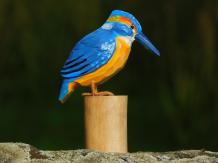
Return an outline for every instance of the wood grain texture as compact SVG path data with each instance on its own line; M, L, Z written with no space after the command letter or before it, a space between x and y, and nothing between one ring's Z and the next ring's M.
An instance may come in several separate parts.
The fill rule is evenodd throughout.
M128 100L127 96L85 96L85 138L86 148L104 152L112 152L127 153L127 100Z

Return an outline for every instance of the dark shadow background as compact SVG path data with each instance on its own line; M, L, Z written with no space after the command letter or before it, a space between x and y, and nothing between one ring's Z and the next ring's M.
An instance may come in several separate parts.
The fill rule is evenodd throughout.
M103 90L109 90L117 94L129 94L128 127L129 151L161 151L185 149L199 149L218 150L218 61L217 56L218 30L218 6L215 0L118 0L61 0L40 0L36 1L24 0L0 0L0 114L0 142L22 142L29 143L39 148L52 150L61 149L73 149L84 148L83 113L83 99L80 94L88 89L78 88L66 104L60 105L57 99L61 79L59 71L75 43L82 37L102 25L113 9L122 9L130 12L136 16L142 24L144 32L161 51L161 57L155 57L137 43L134 44L128 63L123 70L109 81L99 88Z

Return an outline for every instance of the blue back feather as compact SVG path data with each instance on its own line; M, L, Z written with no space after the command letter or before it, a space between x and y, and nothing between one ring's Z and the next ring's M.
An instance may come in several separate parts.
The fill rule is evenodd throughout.
M61 74L63 78L71 79L72 78L79 78L86 74L90 73L98 69L109 61L114 52L116 48L116 36L113 32L99 28L99 29L89 34L82 39L77 43L75 47L72 51L69 57L61 70Z

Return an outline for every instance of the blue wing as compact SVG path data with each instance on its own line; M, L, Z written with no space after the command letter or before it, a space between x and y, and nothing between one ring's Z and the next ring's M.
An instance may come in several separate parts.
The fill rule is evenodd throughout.
M72 51L69 57L66 61L64 65L61 70L61 74L63 78L68 79L77 79L81 77L86 74L88 74L95 71L104 65L109 61L113 54L116 48L116 42L115 38L116 38L112 31L108 30L105 30L100 28L94 32L86 36L76 44L75 48Z

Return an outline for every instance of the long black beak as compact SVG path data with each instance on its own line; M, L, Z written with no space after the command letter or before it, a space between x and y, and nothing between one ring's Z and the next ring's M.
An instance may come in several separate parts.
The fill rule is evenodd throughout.
M135 38L136 38L137 41L141 43L144 47L153 53L159 56L160 56L160 52L159 51L151 42L142 32L138 33L137 33Z

